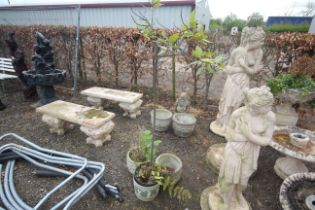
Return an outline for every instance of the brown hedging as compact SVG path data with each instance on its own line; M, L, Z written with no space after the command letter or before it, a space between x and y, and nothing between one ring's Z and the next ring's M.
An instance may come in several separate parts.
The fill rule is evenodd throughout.
M314 53L315 55L315 35L306 33L284 33L274 37L270 39L271 44L274 46L276 51L275 54L277 62L276 70L280 73L281 72L286 72L288 71L292 73L297 74L309 75L313 77L315 76Z
M81 79L85 79L91 70L95 72L97 81L102 81L102 77L105 71L106 77L114 76L117 83L120 71L126 71L130 76L130 81L137 86L137 80L141 73L141 65L143 60L148 58L149 49L143 49L149 46L136 28L118 28L82 27L80 30L80 58L79 75ZM74 58L76 31L75 27L67 26L46 26L42 25L22 26L16 26L0 25L0 57L9 57L8 49L6 49L5 42L6 37L9 32L15 32L18 45L25 52L25 59L29 68L31 67L31 58L33 54L33 47L35 43L35 33L38 31L44 34L50 40L53 47L56 66L62 69L67 69L70 77L72 77L72 67ZM128 66L130 68L118 68L121 63ZM113 81L111 78L107 80Z

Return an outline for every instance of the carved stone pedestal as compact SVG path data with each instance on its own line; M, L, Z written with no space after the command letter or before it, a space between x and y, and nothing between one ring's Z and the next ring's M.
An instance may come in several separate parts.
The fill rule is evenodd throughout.
M143 101L140 99L138 100L134 103L119 103L119 105L124 111L123 117L124 116L128 116L132 119L136 119L137 117L137 116L141 115L141 113L140 108Z
M284 179L293 174L306 172L310 171L308 169L302 161L295 158L289 157L288 156L286 157L278 158L274 166L274 170L277 175L281 178Z
M90 128L85 126L81 126L80 129L81 131L85 133L88 137L85 141L89 144L93 144L97 147L102 146L104 142L109 141L111 140L111 136L110 134L113 129L115 125L112 121L108 121L102 126L98 128Z
M224 157L224 151L226 144L227 143L221 143L219 144L215 144L209 147L209 148L206 155L206 161L210 167L212 169L217 173L219 173L220 167Z
M46 114L45 113L42 117L42 121L49 125L50 128L49 129L50 133L55 133L59 135L63 135L67 129L72 129L74 128L74 124L69 123L60 119L56 118Z
M225 207L223 201L220 196L219 191L219 189L217 185L206 188L201 195L200 202L201 210L251 210L251 208L249 204L243 196L241 196L240 200L236 200L232 203L230 207L228 208Z
M89 96L88 95L87 100L91 105L97 109L99 109L103 110L103 100L99 98Z

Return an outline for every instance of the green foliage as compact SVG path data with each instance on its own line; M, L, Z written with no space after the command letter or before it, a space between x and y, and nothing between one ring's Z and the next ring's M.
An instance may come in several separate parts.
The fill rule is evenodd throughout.
M300 24L296 25L290 24L275 24L270 26L269 25L266 29L267 31L274 32L308 32L310 25L308 24Z
M308 100L308 104L311 108L315 108L315 98L313 99L309 101Z
M189 19L189 25L183 24L181 28L182 30L182 34L181 39L186 39L194 41L201 43L205 43L207 41L205 41L208 37L204 32L204 28L199 24L197 19L195 17L195 11L193 11L190 16Z
M264 24L263 16L259 13L257 12L255 13L254 13L247 18L247 26L252 27L256 27L261 26L261 28Z
M288 89L300 89L301 91L302 96L306 96L315 91L315 81L313 80L308 76L302 75L285 74L281 74L267 81L267 85L271 88L271 92L275 95L284 91Z
M153 176L155 181L162 187L163 191L168 191L168 193L171 198L175 198L175 197L179 200L184 201L192 198L191 192L183 187L181 186L176 186L176 180L171 178L170 176L163 175L162 171L161 173L162 167L160 166L156 166L155 170L152 170L151 173L152 177Z
M139 134L138 144L136 148L133 150L132 151L131 158L135 161L147 161L151 159L151 144L154 144L154 147L158 146L161 142L162 141L158 140L153 141L153 136L150 130L145 130ZM156 155L155 151L153 148L153 159Z
M236 26L241 31L246 25L246 21L238 18L237 17L235 14L231 14L225 18L222 25L224 30L226 31L230 31L232 27Z
M199 46L195 46L197 47L192 51L192 54L197 60L191 63L190 65L194 65L198 67L197 74L198 75L200 75L205 72L212 74L224 68L223 58L221 55L217 55L209 49L207 51L203 51Z
M222 31L223 29L222 22L223 21L219 18L215 19L211 19L210 22L210 30L213 31Z
M146 130L141 133L140 132L139 139L139 145L145 156L146 160L150 160L151 156L151 144L154 144L154 146L158 146L161 142L161 140L154 140L153 142L153 136L150 130ZM153 157L155 157L155 150L153 150Z
M157 8L161 6L160 0L152 0L151 3L152 7Z

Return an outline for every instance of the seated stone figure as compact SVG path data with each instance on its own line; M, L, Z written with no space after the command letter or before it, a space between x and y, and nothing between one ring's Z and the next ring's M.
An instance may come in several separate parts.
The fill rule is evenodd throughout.
M186 112L188 109L190 105L190 99L189 95L185 92L182 92L180 96L176 101L175 104L175 108L177 112Z
M267 146L271 140L274 128L275 120L275 115L271 110L274 100L269 88L263 85L262 87L245 90L244 99L245 106L234 111L226 128L226 135L225 135L227 142L225 149L224 158L221 167L217 185L210 191L208 203L211 210L248 210L250 209L249 205L243 196L242 191L247 187L250 176L256 171L259 154L261 146Z

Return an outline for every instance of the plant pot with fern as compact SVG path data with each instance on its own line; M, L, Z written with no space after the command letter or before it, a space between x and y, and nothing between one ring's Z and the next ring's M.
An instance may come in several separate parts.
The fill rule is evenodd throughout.
M150 130L147 130L140 132L137 144L133 146L128 150L126 159L128 171L133 175L137 167L143 163L147 162L149 161L151 157L151 153L153 153L153 158L155 158L155 150L151 151L151 144L155 145L153 146L158 146L161 142L162 141L158 140L153 141L153 137L151 132Z
M137 198L143 201L151 201L155 199L159 192L160 186L163 191L168 191L171 198L176 198L180 200L186 200L191 198L192 196L189 190L185 189L186 188L180 186L176 186L177 180L170 178L174 171L172 168L158 165L158 164L150 162L141 164L136 170L133 177L134 189Z

